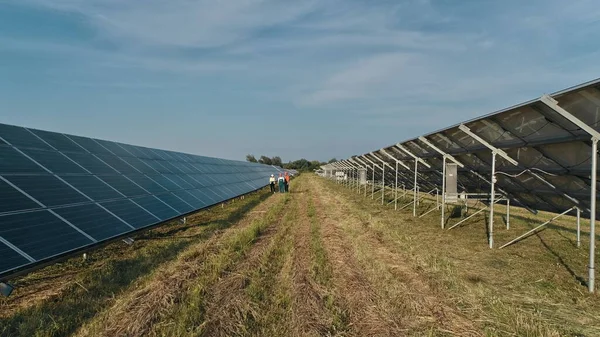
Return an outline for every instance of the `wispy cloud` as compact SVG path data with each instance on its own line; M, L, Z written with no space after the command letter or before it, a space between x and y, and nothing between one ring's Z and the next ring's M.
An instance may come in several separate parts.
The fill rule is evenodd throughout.
M223 106L230 104L231 113L244 109L257 119L284 111L316 116L326 118L349 116L347 128L358 130L366 125L378 136L386 129L394 138L399 131L420 133L468 118L598 76L600 47L595 41L600 40L600 8L595 0L574 0L566 4L561 0L455 1L406 0L400 1L325 0L288 1L281 0L145 0L0 0L0 12L4 3L30 9L61 20L70 20L85 30L84 36L46 37L33 20L30 28L39 30L37 35L12 36L0 33L0 53L21 56L45 57L49 65L39 66L52 82L77 87L92 87L98 90L140 89L173 91L182 97L181 88L187 88L186 108L203 104L195 95L203 91L203 99L227 95L219 103L211 102L209 108L227 110ZM15 68L4 61L4 69Z

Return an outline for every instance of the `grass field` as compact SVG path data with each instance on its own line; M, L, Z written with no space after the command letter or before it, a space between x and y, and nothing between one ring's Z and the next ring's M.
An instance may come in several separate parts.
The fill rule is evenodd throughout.
M12 297L1 300L0 336L428 336L600 336L600 301L598 295L589 295L585 286L588 245L587 226L583 221L582 247L576 248L573 218L563 218L546 230L502 250L486 248L485 212L450 231L440 229L439 212L433 212L422 218L412 218L412 208L399 211L334 183L309 174L304 174L293 180L290 194L273 194L261 191L226 205L202 211L188 218L188 224L172 223L140 235L131 247L119 242L93 252L86 262L77 257L13 281L17 289ZM502 229L502 212L497 213L496 243L505 242L552 216L544 213L537 220L515 208L511 213L511 230ZM419 212L425 211L430 203L423 201Z

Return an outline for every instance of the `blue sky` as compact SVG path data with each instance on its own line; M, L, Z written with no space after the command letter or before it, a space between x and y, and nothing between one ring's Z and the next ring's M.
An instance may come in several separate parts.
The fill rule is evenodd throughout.
M285 161L302 157L322 160L360 154L600 76L600 7L597 0L446 0L374 1L178 0L0 0L0 122L212 156L242 160L247 153L281 156Z

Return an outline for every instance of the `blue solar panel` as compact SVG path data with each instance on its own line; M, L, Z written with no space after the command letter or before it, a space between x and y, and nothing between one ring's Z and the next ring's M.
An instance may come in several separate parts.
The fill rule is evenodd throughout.
M33 129L28 129L35 134L51 146L56 149L60 151L75 152L87 152L85 150L63 134L45 131Z
M111 175L109 176L100 176L99 178L118 191L124 195L128 197L140 196L141 195L150 194L144 190L140 187L124 176L118 175Z
M108 200L113 199L123 198L125 196L112 188L106 183L102 181L95 176L87 175L85 176L61 176L61 178L86 195L96 201Z
M164 193L166 194L162 194L155 196L173 208L180 213L183 214L187 213L193 210L193 207L182 200L176 196L170 193Z
M87 234L97 240L102 240L122 234L131 230L132 228L97 205L93 204L89 204L85 205L82 205L56 209L55 212Z
M38 175L36 176L6 176L5 178L29 195L48 207L86 202L90 200L54 176L48 175Z
M265 186L271 173L275 173L272 167L250 163L223 160L69 135L0 124L0 278L9 275L18 268L31 268L78 249L87 248L96 243L118 237L195 211ZM252 181L254 185L249 185L244 181Z
M87 173L85 169L78 165L68 158L63 155L59 152L55 151L42 150L36 149L22 149L23 153L30 157L32 159L51 171L57 174L82 174Z
M24 213L0 216L0 236L33 258L39 260L70 251L92 243L94 242L48 211L35 211L37 212Z
M86 153L66 153L67 156L78 164L83 167L90 172L94 174L117 174L117 172L102 161L93 155Z
M166 192L166 189L153 180L153 176L135 175L127 175L127 177L135 183L147 191L152 194L157 194L161 193Z
M17 268L24 265L30 263L30 261L5 244L0 240L0 256L3 258L0 258L0 270L7 270L13 268Z
M36 164L31 160L20 153L13 148L9 147L0 146L0 174L12 174L35 173L42 173L46 172L43 168Z
M0 179L0 213L23 210L33 209L42 207L41 206L5 182Z
M131 174L140 173L139 171L129 164L120 158L116 156L112 155L107 155L97 154L96 156L105 163L122 174Z
M10 144L17 147L31 148L46 149L50 149L52 148L38 137L26 129L22 127L12 126L8 125L0 124L0 137Z
M102 202L101 205L117 216L136 228L147 227L161 221L160 219L154 216L148 211L145 210L130 200L118 200L114 201Z
M78 136L68 135L70 136L67 136L79 145L91 153L96 154L112 154L112 153L93 139Z
M161 220L165 220L170 219L176 217L179 213L175 210L160 200L155 196L146 196L132 199L132 201L149 211Z

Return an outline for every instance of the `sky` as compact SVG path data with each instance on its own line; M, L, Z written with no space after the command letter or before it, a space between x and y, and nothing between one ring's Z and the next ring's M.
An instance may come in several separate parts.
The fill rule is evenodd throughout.
M280 156L283 160L344 158L368 152L565 88L600 77L600 7L597 0L379 0L292 0L0 0L0 123L4 123L209 156L243 160L246 154Z

